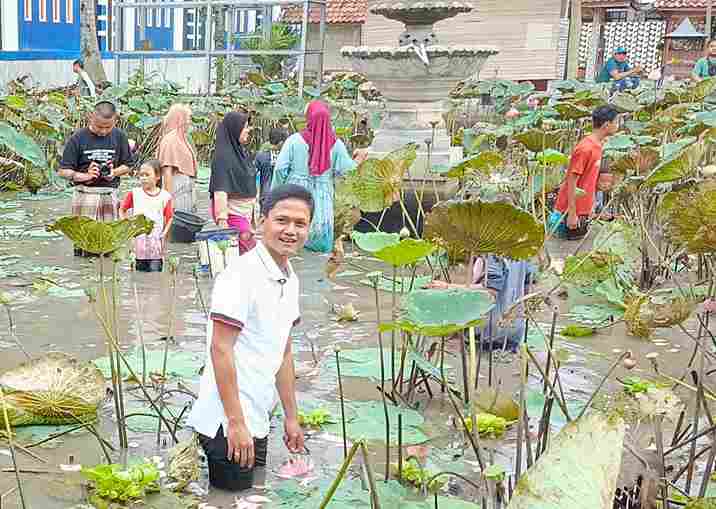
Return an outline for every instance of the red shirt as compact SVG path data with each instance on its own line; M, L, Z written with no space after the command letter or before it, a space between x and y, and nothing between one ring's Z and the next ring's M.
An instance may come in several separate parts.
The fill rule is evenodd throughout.
M576 198L576 212L578 216L589 216L593 213L597 182L599 176L603 146L589 135L578 143L571 157L567 177L571 174L579 175L575 186L585 191L585 196ZM559 192L555 207L559 212L566 213L568 209L568 188L566 177Z
M124 211L134 210L134 215L143 214L156 223L158 218L153 217L150 210L145 210L144 207L139 207L139 210L135 210L135 204L134 193L144 193L145 199L141 201L146 206L153 202L156 208L160 209L164 220L164 225L168 223L173 217L173 205L171 196L159 189L156 195L151 195L142 188L138 187L129 192L123 201L120 208ZM163 225L160 226L163 230Z

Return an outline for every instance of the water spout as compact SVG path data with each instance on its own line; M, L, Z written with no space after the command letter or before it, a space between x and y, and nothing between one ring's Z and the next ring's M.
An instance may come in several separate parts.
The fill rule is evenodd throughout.
M429 67L430 63L426 47L424 43L420 43L419 46L413 43L409 45L409 48L413 50L424 64Z

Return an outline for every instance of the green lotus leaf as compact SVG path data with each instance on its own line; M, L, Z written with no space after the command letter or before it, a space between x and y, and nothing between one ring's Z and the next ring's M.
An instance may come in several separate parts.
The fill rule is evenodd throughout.
M449 289L445 290L431 289L418 289L411 292L404 298L399 323L406 326L427 336L445 336L467 328L479 326L487 314L494 306L494 301L488 293L483 291L466 289Z
M493 151L484 151L464 159L451 167L445 176L452 178L463 178L468 174L474 171L479 171L488 175L494 169L504 164L504 158L500 153Z
M695 121L702 123L709 127L716 127L716 111L705 111L697 113L693 117Z
M529 150L533 152L540 152L549 149L558 149L560 145L564 140L566 136L566 131L564 130L545 131L540 129L532 129L518 134L514 136L514 139L523 145Z
M101 372L90 363L82 361L61 352L52 352L27 362L2 374L0 381L4 391L6 407L11 426L75 424L78 419L95 421L98 408L105 396L105 381ZM3 415L0 411L0 424L5 427Z
M670 200L665 199L662 207L663 213L667 215L667 232L674 245L685 245L689 253L696 254L709 254L716 253L716 184L708 183L697 189L687 189L674 194Z
M544 244L544 227L529 214L507 203L494 203L482 201L465 201L451 200L436 205L426 219L425 237L455 254L463 253L476 255L491 254L522 260L535 256Z
M645 180L644 184L648 186L653 186L662 183L673 182L687 177L695 173L703 156L704 150L704 144L699 141L688 146L669 159L658 165Z
M652 171L659 162L660 158L658 149L649 147L640 147L640 148L615 160L609 167L612 172L618 174L625 176L642 175L646 174Z
M635 120L627 120L624 124L625 128L632 134L639 135L646 127L646 123Z
M45 167L47 162L44 152L41 148L33 139L21 132L16 131L12 126L4 122L0 122L0 146L4 146L17 155L36 166Z
M401 175L404 175L413 164L417 157L417 153L418 145L415 143L409 143L402 147L391 152L384 157L384 160L390 161L396 166L395 171Z
M671 143L664 144L662 147L661 154L662 159L666 160L669 159L675 155L680 151L698 140L693 136L688 137L682 138Z
M353 170L346 174L345 181L351 193L356 196L360 204L360 209L366 212L380 212L389 207L399 199L403 177L416 158L417 145L410 144L389 154L383 159L369 158Z
M506 509L600 509L612 506L618 477L622 460L622 451L625 434L625 426L622 420L616 417L606 417L597 413L592 413L580 419L567 424L553 440L547 450L516 484L513 497ZM593 447L598 442L599 448Z
M591 117L592 113L589 109L570 102L562 102L554 105L554 109L557 110L563 120L576 120L584 118Z
M688 95L692 102L699 102L703 101L706 97L710 95L716 91L716 79L712 77L698 82L692 85L687 91Z
M700 498L692 500L685 506L685 509L716 509L716 496L711 498Z
M374 256L394 267L401 267L416 263L432 253L435 249L434 245L427 241L408 238L400 241L398 244L387 246L376 252Z
M128 219L113 222L103 223L81 216L64 217L45 227L48 232L58 231L62 233L78 247L90 253L97 254L109 254L123 247L132 239L139 235L151 233L154 223L143 215L139 215Z
M638 101L637 97L627 93L618 93L613 95L610 102L613 107L620 113L631 113L636 112L642 109L642 105Z
M609 138L604 145L604 151L613 150L626 150L634 148L636 144L630 135L617 135Z
M492 387L488 387L480 390L475 396L474 406L477 414L480 411L488 413L503 418L509 422L517 421L519 417L519 405L511 398L509 390L499 390Z
M378 252L387 247L399 244L401 240L400 235L395 233L375 232L362 233L360 232L354 231L351 236L353 241L355 242L359 249L373 254Z
M542 165L549 166L561 166L565 165L569 162L569 158L561 152L553 149L548 149L544 151L537 154L537 159Z

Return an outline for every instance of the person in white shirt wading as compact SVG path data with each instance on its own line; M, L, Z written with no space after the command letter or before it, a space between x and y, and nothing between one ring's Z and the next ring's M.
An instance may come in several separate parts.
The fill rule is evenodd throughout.
M278 393L284 412L284 441L291 454L304 452L304 435L298 420L295 392L295 373L290 337L291 328L299 322L299 283L288 259L303 247L307 239L314 210L313 198L305 188L297 185L285 185L272 189L261 206L263 237L254 249L232 263L217 278L213 291L210 318L207 330L207 363L201 379L199 395L189 416L188 425L196 431L208 458L210 483L217 488L233 491L248 489L253 486L254 466L265 466L269 429L269 416Z
M97 97L95 84L84 69L84 62L80 59L73 61L73 72L78 75L78 80L77 82L79 95L83 97Z

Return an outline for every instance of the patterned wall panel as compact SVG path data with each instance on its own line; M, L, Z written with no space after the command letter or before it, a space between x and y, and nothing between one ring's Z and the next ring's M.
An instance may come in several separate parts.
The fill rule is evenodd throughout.
M654 69L661 67L662 63L664 37L666 33L666 23L662 21L646 21L642 22L618 22L606 23L604 29L604 54L607 59L617 47L622 46L628 50L628 59L631 64L641 64L647 73ZM591 23L585 23L582 27L580 42L580 50L579 55L580 65L586 65L591 49L591 39L592 27Z

